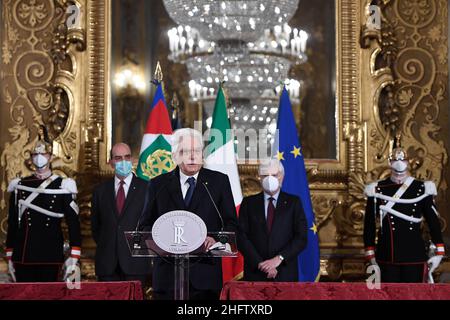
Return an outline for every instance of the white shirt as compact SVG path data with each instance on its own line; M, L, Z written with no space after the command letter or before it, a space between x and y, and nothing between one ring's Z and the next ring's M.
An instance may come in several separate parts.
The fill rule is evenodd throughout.
M195 182L197 183L198 173L199 175L198 171L195 175L191 176L189 176L185 175L180 169L180 182L183 199L184 199L189 188L189 183L187 182L188 178L193 177L195 178Z
M264 199L265 217L267 221L267 216L268 212L267 211L269 202L269 198L271 197L275 200L272 201L274 205L275 209L276 208L277 202L278 196L279 198L280 191L279 191L274 195L272 196L264 192Z
M126 198L128 191L132 181L133 175L131 172L123 181L124 181L123 188L124 188L125 198ZM121 180L116 176L115 175L114 181L115 191L115 195L117 195L118 190L120 186L120 182Z

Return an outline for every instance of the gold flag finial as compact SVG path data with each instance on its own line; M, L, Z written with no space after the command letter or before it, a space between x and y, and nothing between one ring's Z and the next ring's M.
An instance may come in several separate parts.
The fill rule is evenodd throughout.
M160 62L158 60L156 67L154 76L154 80L155 80L160 83L161 81L162 83L163 78L163 74L161 68Z
M223 94L225 99L227 115L228 119L230 119L230 109L232 105L232 103L228 93L228 90L224 87L225 81L224 81L220 83L220 86L222 89Z

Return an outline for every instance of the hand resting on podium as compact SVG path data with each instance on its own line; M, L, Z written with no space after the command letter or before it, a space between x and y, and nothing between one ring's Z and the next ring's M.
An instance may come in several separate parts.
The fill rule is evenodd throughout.
M209 252L212 254L216 253L216 252L220 251L228 253L232 253L231 247L229 243L224 244L220 242L217 242L211 246L208 251Z

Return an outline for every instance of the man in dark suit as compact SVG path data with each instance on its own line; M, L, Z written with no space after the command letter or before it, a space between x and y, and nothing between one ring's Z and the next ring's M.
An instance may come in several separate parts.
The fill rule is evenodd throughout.
M203 168L203 142L201 133L192 129L186 128L175 131L172 138L172 157L178 167L173 171L152 179L149 191L149 205L147 217L143 224L150 228L161 215L173 210L187 210L196 214L205 222L208 232L227 231L237 231L237 218L231 188L228 177L221 173ZM189 289L190 299L218 299L222 284L222 270L220 258L202 258L198 260L191 259L189 275L190 285ZM174 294L174 266L167 260L155 259L153 273L153 290L155 299L174 299ZM208 236L203 246L205 253L217 241ZM209 198L208 189L220 213L221 218L214 207L213 201Z
M108 180L97 186L93 192L91 212L91 224L93 237L97 245L95 261L95 270L99 281L122 281L139 280L144 287L147 276L151 270L151 260L147 258L132 258L125 238L124 231L131 231L135 230L138 220L142 213L147 186L147 182L135 176L132 172L132 158L129 146L123 143L119 143L112 148L110 163L116 172L114 178Z
M306 219L302 208L300 200L297 196L291 195L280 190L284 176L284 168L278 160L273 159L262 162L259 168L259 173L264 192L244 198L240 206L239 221L238 247L244 258L244 281L298 281L298 267L297 256L306 247L307 237Z

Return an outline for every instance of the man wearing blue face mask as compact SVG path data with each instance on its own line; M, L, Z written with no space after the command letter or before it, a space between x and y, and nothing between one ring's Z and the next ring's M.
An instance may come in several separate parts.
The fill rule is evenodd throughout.
M91 224L93 237L97 245L95 261L96 274L99 281L124 281L139 280L144 287L151 266L149 258L132 258L123 231L132 231L136 226L144 205L147 182L135 176L132 172L132 159L130 147L122 142L113 146L110 155L110 164L114 171L114 177L97 186L93 193L91 211Z
M307 231L305 215L298 197L281 191L281 187L284 176L284 167L277 158L261 162L259 169L259 174L262 185L263 192L243 199L240 208L238 242L238 247L244 258L244 280L249 281L298 281L298 269L297 256L305 248L307 240Z

